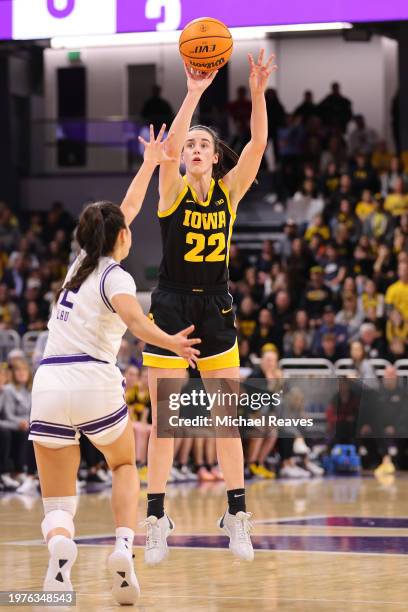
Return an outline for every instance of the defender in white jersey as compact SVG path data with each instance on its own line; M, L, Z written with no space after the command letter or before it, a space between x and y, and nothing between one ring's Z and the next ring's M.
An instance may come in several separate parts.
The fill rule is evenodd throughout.
M77 230L77 240L82 250L69 271L55 302L48 326L49 335L44 355L33 382L31 419L29 439L33 439L43 499L45 517L41 526L50 554L49 564L43 588L48 591L71 591L70 571L78 553L74 539L74 518L76 510L76 478L80 460L79 437L85 434L104 455L112 473L112 506L116 528L116 545L107 562L113 578L113 596L119 604L134 604L140 592L132 561L132 547L137 515L139 484L135 461L134 437L123 394L123 378L115 363L121 340L127 328L138 338L170 350L189 360L193 367L200 351L192 347L201 340L188 338L193 326L172 335L163 332L144 314L136 298L136 287L132 278L119 264L128 255L131 245L130 224L139 211L156 164L168 161L162 141L164 126L155 141L151 126L150 142L146 144L144 162L130 187L120 208L109 202L92 203L82 212Z

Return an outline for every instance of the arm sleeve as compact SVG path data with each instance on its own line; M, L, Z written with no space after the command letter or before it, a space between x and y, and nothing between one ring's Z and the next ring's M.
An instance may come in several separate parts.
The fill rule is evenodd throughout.
M121 294L126 294L136 296L136 286L132 276L119 266L114 266L105 276L101 284L101 288L109 303L111 303L111 299L116 295Z

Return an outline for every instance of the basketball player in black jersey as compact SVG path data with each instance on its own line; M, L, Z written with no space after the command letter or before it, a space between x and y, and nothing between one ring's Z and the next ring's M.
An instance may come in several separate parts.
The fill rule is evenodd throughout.
M223 156L228 148L209 127L201 126L189 127L200 97L216 76L216 71L206 76L191 73L186 67L188 93L170 129L173 135L167 154L177 161L161 166L159 187L160 197L158 213L162 233L163 251L158 287L152 293L151 315L156 324L169 333L175 333L193 323L201 341L198 368L204 382L209 379L239 379L239 355L231 295L228 291L228 265L230 241L238 204L256 178L267 142L267 117L264 93L271 73L275 68L272 56L266 63L261 49L257 63L249 56L250 73L249 80L252 101L251 138L230 172L223 167ZM157 564L167 555L167 537L175 525L164 512L164 491L173 459L173 439L157 438L157 380L164 378L183 378L188 362L169 352L147 344L142 361L148 367L153 424L149 443L148 464L148 493L146 563ZM245 504L242 443L240 437L216 438L218 460L226 482L228 498L228 509L218 523L230 538L230 548L235 555L246 560L253 560L253 550L249 534L250 526ZM180 158L186 169L185 177L180 175Z

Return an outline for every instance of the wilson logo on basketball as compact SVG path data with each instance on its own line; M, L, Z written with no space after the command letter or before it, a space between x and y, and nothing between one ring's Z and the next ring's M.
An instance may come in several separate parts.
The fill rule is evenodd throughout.
M212 45L199 45L195 47L194 52L195 53L199 54L204 53L214 52L216 49L216 45L214 44Z
M216 61L206 62L193 61L193 60L190 61L190 65L197 68L202 68L210 69L218 67L225 63L225 62L224 58L221 58Z

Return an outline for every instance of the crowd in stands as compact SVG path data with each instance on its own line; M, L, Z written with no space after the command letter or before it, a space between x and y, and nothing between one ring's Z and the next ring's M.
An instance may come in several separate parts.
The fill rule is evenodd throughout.
M229 261L230 291L234 298L241 364L249 378L280 381L283 375L278 365L281 358L322 358L333 364L344 358L351 358L350 366L361 379L372 381L372 389L386 397L394 397L393 419L404 405L398 394L401 386L393 363L408 357L408 169L398 154L394 154L366 122L362 114L354 115L351 102L342 95L339 84L333 83L331 93L316 104L312 92L306 91L302 103L290 114L284 108L275 89L267 92L270 146L265 157L265 168L272 190L287 213L280 241L265 240L259 253L248 255L232 242ZM0 203L0 330L15 330L21 335L29 331L45 331L52 300L65 275L72 253L72 235L75 222L58 201L45 216L34 212L18 218L5 203ZM35 462L31 443L26 442L30 408L31 364L18 352L0 367L0 488L29 492L35 484ZM361 440L373 424L361 423L357 427L359 403L355 387L343 384L338 391L336 410L331 402L327 407L327 444L350 441L366 449L367 464L392 471L394 460L402 467L407 445L395 440L395 423L385 414L376 425L381 442L371 436L369 444ZM274 431L245 442L246 477L273 478L275 471L274 458L278 457L278 470L283 477L304 478L324 473L308 441L300 429L282 437ZM146 481L147 446L151 420L146 373L141 366L142 342L124 339L118 361L126 380L126 397L134 427L141 481ZM223 477L217 465L214 440L208 439L177 440L172 480L219 480ZM244 86L227 109L235 131L230 143L239 152L249 135L250 106ZM110 483L101 454L82 438L81 447L84 464L82 476L85 480ZM293 389L288 400L295 412L304 411L303 398ZM380 381L371 362L374 357L389 361Z

